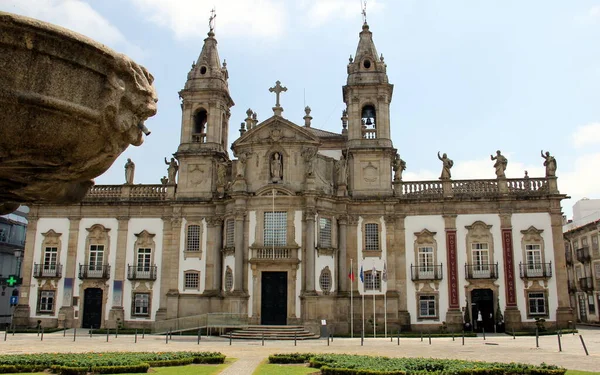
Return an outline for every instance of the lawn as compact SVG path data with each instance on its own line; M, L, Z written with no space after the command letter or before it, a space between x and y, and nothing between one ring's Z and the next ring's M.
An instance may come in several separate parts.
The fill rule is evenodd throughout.
M256 368L253 375L295 375L318 374L321 372L317 369L308 367L302 363L301 365L295 364L291 365L277 364L271 364L264 362ZM578 375L589 375L587 374L575 374Z

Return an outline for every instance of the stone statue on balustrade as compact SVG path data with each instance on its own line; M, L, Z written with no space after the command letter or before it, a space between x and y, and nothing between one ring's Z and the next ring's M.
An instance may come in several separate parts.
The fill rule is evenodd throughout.
M281 180L282 180L283 174L283 164L281 155L279 152L275 152L271 157L270 164L270 175L272 182L277 182Z
M401 181L402 179L402 174L403 172L406 168L406 162L402 159L401 159L399 154L397 153L394 160L392 165L394 173L394 181Z
M168 184L168 180L167 176L163 176L160 180L160 181L162 185L166 185Z
M557 163L554 157L550 155L549 151L545 151L545 155L543 149L541 152L541 157L545 159L543 166L544 165L546 169L546 177L555 177L556 175Z
M129 185L133 184L135 168L135 164L129 157L124 167L125 169L125 174L126 182L125 184Z
M506 157L502 155L500 150L497 150L496 156L492 155L489 155L492 161L496 160L494 165L495 171L497 178L505 178L505 172L508 162L507 158Z
M168 175L168 183L169 185L173 185L177 182L175 180L177 172L179 167L177 161L172 157L169 162L166 158L164 160L166 165L168 165L168 171L167 169Z
M441 174L440 179L442 180L446 180L451 178L451 173L450 171L453 166L453 161L449 158L448 158L446 153L443 153L442 157L441 155L440 157L440 152L438 150L438 159L442 161L443 165L442 173Z

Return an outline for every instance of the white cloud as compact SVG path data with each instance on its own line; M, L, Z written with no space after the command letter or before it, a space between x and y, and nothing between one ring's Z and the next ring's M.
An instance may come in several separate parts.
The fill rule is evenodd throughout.
M579 126L571 136L573 144L577 148L581 148L589 145L600 144L600 123L591 123L583 126Z
M172 30L176 37L181 39L199 37L204 37L208 30L208 19L210 15L210 10L215 6L216 14L216 32L222 35L256 35L262 37L272 37L276 38L282 34L286 23L286 13L283 5L274 0L221 0L215 2L192 0L132 0L142 13L146 14L151 22Z
M600 19L600 5L596 5L589 9L588 16L593 19Z
M82 34L108 46L116 51L125 53L135 58L139 58L142 54L141 49L138 47L129 43L119 29L97 12L88 4L79 0L3 0L0 4L1 9L9 12L18 14L37 19L64 27Z

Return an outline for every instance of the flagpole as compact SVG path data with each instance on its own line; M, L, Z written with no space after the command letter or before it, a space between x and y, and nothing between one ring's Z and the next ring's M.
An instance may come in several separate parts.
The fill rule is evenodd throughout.
M353 289L353 279L354 278L350 277L351 282L350 291L350 304L351 326L351 338L353 338ZM351 266L350 275L353 275L353 260L351 257Z

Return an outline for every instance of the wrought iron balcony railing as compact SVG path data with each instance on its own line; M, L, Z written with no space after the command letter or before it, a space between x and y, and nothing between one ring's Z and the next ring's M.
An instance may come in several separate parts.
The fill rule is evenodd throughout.
M592 277L583 277L579 279L580 288L582 291L589 292L594 290L594 287Z
M533 263L520 263L519 268L520 266L520 278L548 278L552 277L552 271L551 262L547 263L540 263L537 262Z
M465 264L465 274L467 279L498 279L498 263L495 264Z
M128 269L127 278L130 280L157 280L157 265L136 265L132 266L128 265Z
M577 249L576 252L577 260L582 263L584 263L589 262L591 258L590 255L589 248L588 246L584 246L584 247Z
M108 279L110 274L110 265L80 264L79 267L79 279Z
M62 266L60 263L46 264L38 264L34 264L33 275L34 278L62 278Z
M439 265L421 265L415 266L411 265L411 281L426 280L441 280L443 277L443 270L441 262Z

